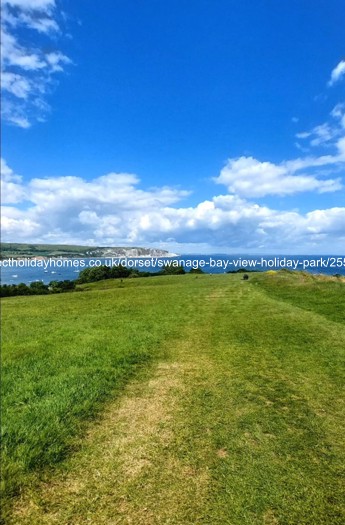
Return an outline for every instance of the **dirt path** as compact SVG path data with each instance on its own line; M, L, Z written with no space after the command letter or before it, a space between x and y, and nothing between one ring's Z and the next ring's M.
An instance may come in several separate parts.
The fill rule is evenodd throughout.
M83 441L81 450L70 459L52 479L22 497L15 506L12 524L36 524L82 525L87 524L100 525L131 524L135 525L192 524L198 523L208 490L209 478L207 463L197 468L181 452L180 441L186 433L185 428L188 423L188 417L181 413L181 400L188 396L188 391L195 382L200 382L205 371L210 369L211 365L206 356L199 356L194 350L206 343L206 335L209 325L205 325L203 331L197 330L193 327L174 344L173 352L174 360L159 363L152 376L144 381L138 380L127 386L123 396L108 407L100 420L91 428ZM215 303L222 293L209 296L210 303Z

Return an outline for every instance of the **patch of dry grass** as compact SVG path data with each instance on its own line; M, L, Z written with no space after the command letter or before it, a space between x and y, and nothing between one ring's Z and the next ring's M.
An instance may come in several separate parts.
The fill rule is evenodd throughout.
M208 482L207 471L199 471L175 456L172 444L174 437L174 420L176 406L188 387L185 380L195 369L195 363L190 365L186 362L164 362L159 364L153 376L145 382L137 381L128 386L121 400L107 407L103 417L87 433L81 450L64 466L66 470L40 486L39 491L29 492L15 505L12 524L89 524L90 520L95 525L115 523L128 524L148 524L171 523L181 505L188 506L189 499L203 496ZM156 500L160 500L159 508Z

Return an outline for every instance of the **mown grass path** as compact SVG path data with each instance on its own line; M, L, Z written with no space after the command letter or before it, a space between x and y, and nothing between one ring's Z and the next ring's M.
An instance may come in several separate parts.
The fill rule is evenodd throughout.
M90 425L79 444L79 450L31 490L26 488L16 503L9 524L99 525L103 524L192 525L273 525L277 524L340 525L345 521L343 480L344 470L344 373L345 326L338 308L334 316L318 307L313 309L307 300L315 291L314 283L296 277L258 276L245 283L237 276L182 276L173 281L182 285L176 294L170 293L175 302L170 312L165 301L165 320L173 325L181 319L180 329L161 343L162 351L155 365L142 370L141 375L127 384L120 396L107 404L101 418ZM295 286L298 304L269 292L271 285L276 290L282 279L289 279L289 286ZM341 295L332 289L342 309ZM179 306L183 307L183 316L179 317ZM303 296L309 306L304 308Z

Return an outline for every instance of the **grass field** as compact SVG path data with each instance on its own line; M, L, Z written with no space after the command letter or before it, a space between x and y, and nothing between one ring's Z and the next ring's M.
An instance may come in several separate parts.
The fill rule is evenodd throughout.
M300 273L251 274L248 282L237 275L188 275L119 281L106 281L82 286L83 291L49 296L14 297L2 299L2 426L3 524L91 524L204 525L339 525L345 522L344 460L344 421L345 283L333 278L319 278Z
M0 243L0 250L2 258L19 257L24 257L43 256L47 257L62 256L66 257L80 256L85 255L87 251L92 250L93 247L72 245L60 245L38 244L3 243Z

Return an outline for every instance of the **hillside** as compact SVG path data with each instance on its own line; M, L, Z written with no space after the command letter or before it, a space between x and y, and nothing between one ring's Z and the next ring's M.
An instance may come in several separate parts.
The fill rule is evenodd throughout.
M108 280L81 285L78 292L57 295L6 298L2 300L2 373L3 445L2 462L4 517L8 525L70 524L213 525L343 525L345 517L343 474L345 461L344 433L345 409L344 404L345 284L337 279L287 272L252 274L247 282L237 274L168 276L149 279Z
M34 257L123 257L165 257L174 255L165 250L152 248L132 247L102 247L70 245L30 244L10 243L1 243L0 247L1 259L11 258Z

